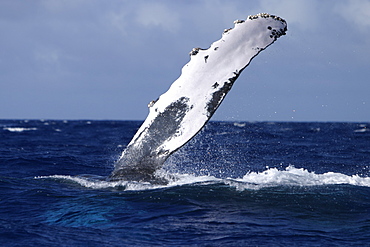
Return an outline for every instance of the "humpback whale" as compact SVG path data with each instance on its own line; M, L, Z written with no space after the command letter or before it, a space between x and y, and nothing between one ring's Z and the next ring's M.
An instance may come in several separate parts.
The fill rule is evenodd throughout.
M110 180L150 181L156 181L155 172L160 169L168 157L185 144L198 133L212 116L243 70L248 66L252 59L287 32L287 25L285 20L277 16L264 13L250 16L243 20L234 21L234 27L223 32L221 39L213 43L208 49L194 48L190 53L190 61L183 67L180 77L171 85L169 89L156 100L149 103L149 114L115 164L115 168L110 176Z

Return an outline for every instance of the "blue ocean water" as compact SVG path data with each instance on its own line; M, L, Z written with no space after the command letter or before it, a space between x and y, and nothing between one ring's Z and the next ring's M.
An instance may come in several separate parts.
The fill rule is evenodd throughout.
M370 123L219 122L209 122L201 133L171 157L158 175L169 179L169 185L152 185L148 183L121 181L108 182L104 179L113 171L113 165L140 125L139 121L96 121L0 120L0 246L364 246L370 243Z

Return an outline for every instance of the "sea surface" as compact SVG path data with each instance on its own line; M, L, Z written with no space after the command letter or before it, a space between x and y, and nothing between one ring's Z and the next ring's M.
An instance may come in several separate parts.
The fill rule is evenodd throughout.
M370 123L229 122L209 122L197 136L167 160L165 167L158 172L158 176L168 179L168 185L121 181L110 182L106 179L113 170L115 162L140 125L140 121L98 121L0 120L0 246L266 246L370 246Z

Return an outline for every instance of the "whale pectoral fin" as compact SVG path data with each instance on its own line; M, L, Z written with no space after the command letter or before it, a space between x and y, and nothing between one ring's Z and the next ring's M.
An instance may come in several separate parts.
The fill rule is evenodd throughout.
M251 60L275 41L287 31L287 24L282 18L267 14L250 15L246 20L236 20L234 28L225 31L221 39L213 43L209 49L194 48L190 53L190 61L183 67L181 75L171 86L167 92L160 96L158 100L149 103L150 110L148 116L122 154L120 160L116 163L115 168L111 176L112 179L123 179L141 181L152 181L156 172L170 155L181 147L197 134L212 116L227 94L240 74L249 64Z

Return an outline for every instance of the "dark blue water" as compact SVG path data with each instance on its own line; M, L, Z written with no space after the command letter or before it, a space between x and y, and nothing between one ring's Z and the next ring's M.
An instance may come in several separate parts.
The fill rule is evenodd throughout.
M103 179L113 170L114 163L140 125L138 121L38 121L0 120L0 246L367 246L370 240L370 123L278 123L260 122L254 123L210 122L198 136L172 156L158 175L170 179L170 184L163 186L124 181L108 182Z

